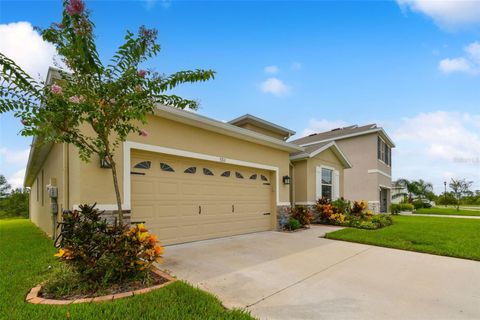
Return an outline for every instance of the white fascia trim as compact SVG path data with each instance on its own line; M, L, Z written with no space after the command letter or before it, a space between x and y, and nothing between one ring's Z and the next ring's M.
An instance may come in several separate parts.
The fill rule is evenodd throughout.
M308 202L295 202L295 205L315 205L316 203L317 202L312 202L306 201Z
M238 127L234 125L215 120L195 113L175 108L161 105L158 105L156 108L159 116L163 117L181 122L185 121L185 123L192 125L197 124L196 126L215 132L219 132L224 134L228 131L228 135L244 140L251 141L271 146L271 147L291 152L296 151L302 151L305 149L293 143L286 142L282 140L246 129Z
M236 118L232 120L228 121L228 123L234 125L234 124L247 119L251 119L262 124L276 129L279 131L284 132L290 134L290 136L295 134L296 132L287 128L281 126L263 119L257 117L250 114L246 114L244 115Z
M379 184L379 187L384 189L388 189L391 190L391 187L386 186L381 184Z
M310 154L306 153L298 154L300 155L291 156L290 159L291 161L303 159L308 158L312 158L324 151L330 148L334 148L334 152L341 160L346 168L352 168L352 164L349 161L345 155L334 141L333 141L316 150Z
M394 143L386 133L383 128L376 128L376 129L360 132L337 137L308 143L302 144L299 145L303 147L312 145L317 144L323 142L339 140L357 136L364 135L377 132L381 132L388 141L389 145L390 143L392 147L396 147Z
M123 145L124 168L123 172L124 176L123 183L125 207L130 209L131 205L131 186L130 182L131 176L130 172L131 168L130 162L132 149L141 150L172 155L198 159L221 163L225 163L235 165L256 168L275 172L276 178L276 205L283 205L284 203L279 201L279 187L280 183L279 176L279 169L278 167L240 160L226 158L221 156L217 156L198 153L177 149L145 144L136 142L126 141Z
M383 171L376 169L372 169L368 170L368 172L369 174L374 173L376 173L386 176L386 177L391 179L391 175L390 175L387 173L386 173Z

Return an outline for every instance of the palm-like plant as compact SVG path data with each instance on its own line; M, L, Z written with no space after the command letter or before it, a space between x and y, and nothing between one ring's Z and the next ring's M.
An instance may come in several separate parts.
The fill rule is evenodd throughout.
M427 195L433 191L433 187L432 183L424 181L423 179L419 179L418 181L415 181L416 185L417 192L417 196L421 199L425 199L429 196Z
M408 191L405 193L399 193L396 195L397 197L402 196L408 196L408 202L412 202L414 197L419 197L417 198L423 199L427 198L429 193L433 192L433 186L431 183L427 182L422 179L416 180L410 180L401 178L403 179L399 179L394 183L398 186L404 187Z
M77 147L81 158L87 162L94 153L108 160L111 167L120 223L123 222L121 198L118 183L114 154L118 146L132 133L148 135L139 125L146 122L146 114L152 114L158 104L181 108L197 109L198 101L185 99L167 92L182 83L190 83L212 79L214 75L213 70L180 71L169 76L140 68L146 61L159 53L161 47L156 43L157 31L141 27L138 33L126 32L125 41L107 65L103 64L98 53L93 32L94 26L82 0L65 0L63 14L61 23L55 23L49 28L41 31L42 38L55 46L64 63L68 67L68 72L58 70L61 79L52 84L34 80L12 60L0 53L0 113L11 111L20 118L24 126L21 134L25 136L37 136L36 142L71 143Z

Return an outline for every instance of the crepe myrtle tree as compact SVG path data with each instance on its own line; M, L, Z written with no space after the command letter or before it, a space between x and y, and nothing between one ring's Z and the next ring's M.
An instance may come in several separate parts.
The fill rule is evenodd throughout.
M122 201L119 189L115 152L121 143L131 134L148 135L141 125L146 123L146 116L154 111L157 103L182 109L198 109L198 101L185 99L167 92L180 84L204 81L214 78L215 71L209 70L182 71L169 75L139 68L146 61L159 53L161 47L157 43L157 31L141 26L137 34L127 31L124 42L107 64L102 63L97 50L90 13L82 0L68 0L63 3L62 22L54 23L47 29L39 30L44 40L54 45L68 72L59 70L60 78L52 84L34 80L12 60L0 53L0 114L11 110L23 123L22 136L36 136L38 142L68 143L77 146L81 160L89 161L94 154L107 160L111 168L120 224L123 224Z
M468 181L465 179L454 179L452 178L449 184L449 186L456 200L456 210L459 211L460 202L463 197L469 194L471 194L470 188L473 183L472 181Z

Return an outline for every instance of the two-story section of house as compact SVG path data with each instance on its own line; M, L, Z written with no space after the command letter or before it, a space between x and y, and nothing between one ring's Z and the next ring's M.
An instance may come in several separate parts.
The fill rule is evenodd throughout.
M390 192L391 188L392 156L391 150L395 145L383 128L379 127L375 124L370 124L362 126L353 125L348 127L334 129L330 131L313 134L293 141L291 142L303 147L307 147L328 142L334 142L348 159L352 167L344 172L344 198L350 200L364 200L368 202L370 209L377 213L382 212L387 212L390 204L391 198Z

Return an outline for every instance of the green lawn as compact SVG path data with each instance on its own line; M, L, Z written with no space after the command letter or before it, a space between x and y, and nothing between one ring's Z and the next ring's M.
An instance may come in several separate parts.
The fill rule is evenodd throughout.
M476 260L480 260L480 220L472 219L451 218L411 216L395 216L393 225L381 229L373 230L363 230L351 228L344 229L327 234L325 238L349 241L380 246L400 249Z
M434 208L428 208L418 209L413 213L416 214L429 214L448 215L452 215L471 216L480 216L480 210L476 211L472 210L461 210L457 211L456 209L452 208L432 207Z
M55 251L50 240L36 227L29 220L21 219L0 220L0 319L26 319L30 320L39 319L164 319L252 319L249 315L237 310L230 311L223 308L220 302L213 296L179 281L161 289L145 294L112 302L83 304L64 306L33 305L24 302L24 298L30 289L45 279L49 273L48 266L57 264L53 255Z

